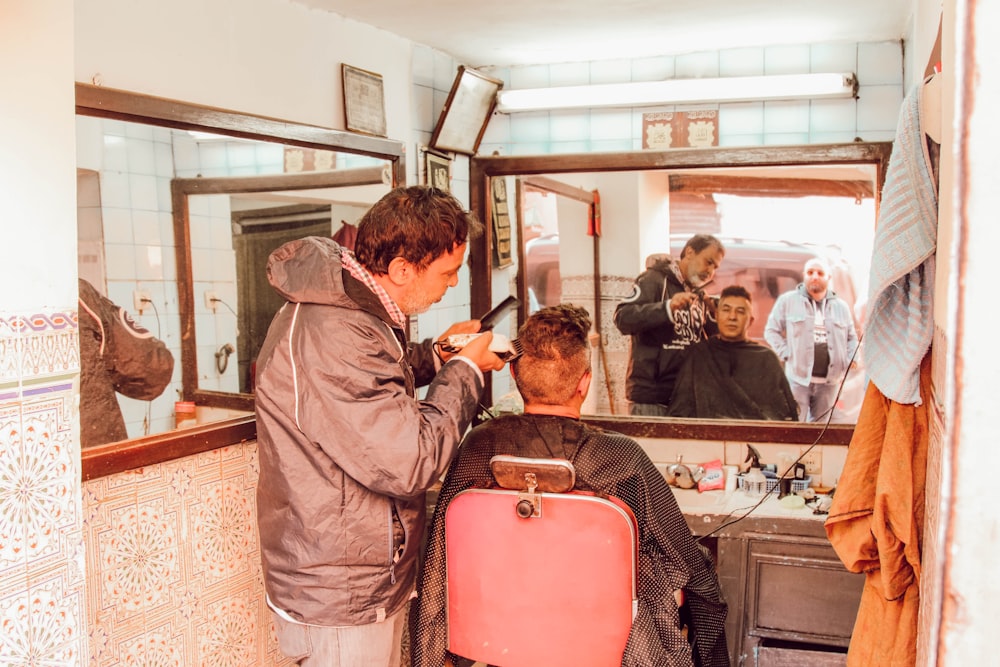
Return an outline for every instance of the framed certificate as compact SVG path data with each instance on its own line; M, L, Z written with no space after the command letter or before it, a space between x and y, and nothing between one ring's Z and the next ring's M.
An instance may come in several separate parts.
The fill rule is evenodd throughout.
M347 131L353 131L379 137L387 137L385 108L382 76L342 63L343 94L346 126Z

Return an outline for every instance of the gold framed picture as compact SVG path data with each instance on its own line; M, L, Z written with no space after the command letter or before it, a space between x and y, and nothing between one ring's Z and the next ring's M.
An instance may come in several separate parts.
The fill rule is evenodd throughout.
M439 189L450 192L450 176L451 158L446 155L441 154L431 150L425 150L425 183Z
M346 130L380 137L387 137L383 81L381 75L342 63L343 92Z

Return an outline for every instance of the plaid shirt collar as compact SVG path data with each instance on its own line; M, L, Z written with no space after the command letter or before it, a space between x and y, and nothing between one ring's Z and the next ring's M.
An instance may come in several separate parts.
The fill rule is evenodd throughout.
M373 293L377 295L381 303L395 324L404 329L407 319L399 307L382 286L377 283L374 278L357 260L350 250L343 248L341 258L342 264L354 278L366 285Z

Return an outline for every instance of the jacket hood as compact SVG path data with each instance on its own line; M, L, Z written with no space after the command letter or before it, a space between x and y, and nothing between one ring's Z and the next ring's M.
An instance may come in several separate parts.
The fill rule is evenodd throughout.
M670 266L674 263L670 254L666 253L655 253L648 256L645 261L645 268L655 270L662 273L667 273L671 271Z
M267 265L268 280L277 293L289 302L349 306L354 303L345 291L341 259L344 248L330 238L311 236L286 243L272 252Z

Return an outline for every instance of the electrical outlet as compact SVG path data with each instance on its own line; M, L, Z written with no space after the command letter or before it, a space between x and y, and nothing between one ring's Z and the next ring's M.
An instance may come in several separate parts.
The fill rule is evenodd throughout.
M144 310L149 306L147 304L152 303L150 292L143 290L133 290L133 301L134 309L137 314L142 315Z
M806 468L806 473L810 475L821 473L822 465L822 451L818 448L814 448L803 456L800 461Z
M212 291L205 291L204 295L205 303L206 308L212 312L216 312L217 302L217 296L216 292Z

